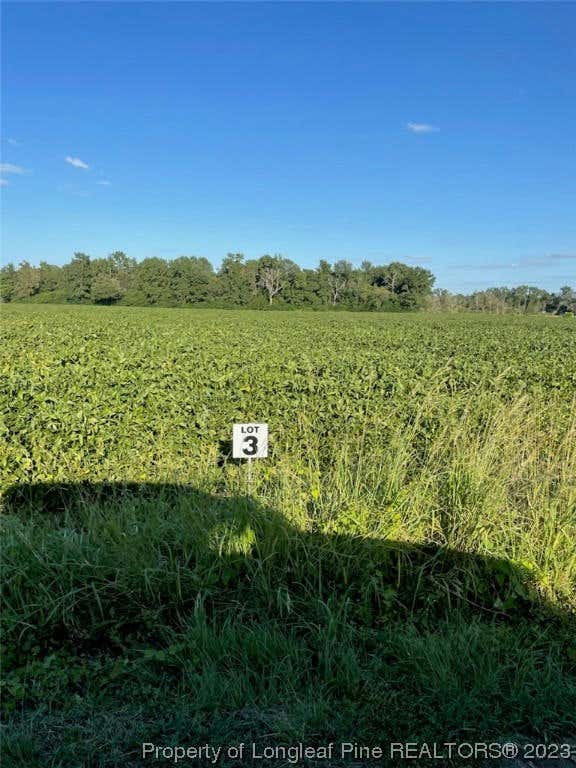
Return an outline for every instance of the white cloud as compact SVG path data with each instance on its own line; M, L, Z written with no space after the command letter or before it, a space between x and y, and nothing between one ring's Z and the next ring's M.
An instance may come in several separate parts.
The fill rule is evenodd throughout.
M424 133L429 133L436 132L440 129L432 125L425 123L420 123L410 122L406 124L406 128L413 133L419 134Z
M24 174L26 172L24 168L10 163L0 163L0 173Z
M90 166L78 158L67 156L65 159L66 162L75 167L80 169L87 170L91 167Z
M8 186L9 184L8 180L2 179L0 177L0 186Z
M558 262L572 260L576 260L576 254L566 253L550 253L540 257L523 258L520 263L520 265L533 266L552 266L553 262Z
M96 182L99 185L106 186L110 186L111 184L111 182L107 180L100 180Z

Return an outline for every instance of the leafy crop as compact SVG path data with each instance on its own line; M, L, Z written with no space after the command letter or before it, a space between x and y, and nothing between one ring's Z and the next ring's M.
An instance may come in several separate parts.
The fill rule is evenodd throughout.
M500 736L511 732L561 734L575 726L576 694L573 624L576 608L576 329L572 318L278 313L16 305L2 308L0 473L4 502L3 564L4 710L16 733L8 748L14 765L135 765L138 740L208 738L231 742L272 733L277 740L437 738L455 733ZM270 458L254 464L250 486L245 466L230 458L231 427L237 420L269 423ZM106 733L107 749L98 750L98 733Z

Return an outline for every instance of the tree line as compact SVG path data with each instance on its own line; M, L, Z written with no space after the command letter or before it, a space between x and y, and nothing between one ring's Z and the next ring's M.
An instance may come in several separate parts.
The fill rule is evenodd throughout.
M240 253L228 253L217 271L206 258L184 256L169 260L153 257L138 262L121 251L116 251L103 258L90 258L86 253L76 252L69 263L59 266L42 261L37 267L24 260L16 267L10 263L0 269L0 300L5 302L75 303L140 306L181 306L306 308L317 309L323 308L382 311L410 311L424 308L441 311L523 312L551 312L559 314L576 311L576 293L569 287L564 287L556 294L532 287L496 288L467 295L452 294L442 289L433 290L435 277L428 269L396 262L378 266L364 260L359 268L344 260L332 263L322 259L315 269L300 268L296 263L279 255L265 255L257 259L247 259Z
M0 297L2 301L24 301L166 306L197 305L229 307L300 307L318 308L325 307L376 310L414 310L423 307L432 290L434 276L428 270L396 262L383 266L375 266L365 261L358 269L344 259L333 264L322 259L316 269L302 269L296 263L279 255L265 255L258 259L247 259L240 253L227 254L217 272L206 258L184 256L170 260L152 257L138 262L119 250L104 258L91 259L86 253L75 253L71 261L62 267L42 262L36 267L25 261L16 267L8 263L0 272Z
M537 287L526 285L522 285L515 287L494 287L467 295L461 294L453 294L446 290L440 289L433 290L428 300L427 305L429 309L441 311L463 311L482 312L499 314L510 313L532 314L545 313L561 315L569 313L576 314L576 290L570 286L562 286L558 292L550 292Z

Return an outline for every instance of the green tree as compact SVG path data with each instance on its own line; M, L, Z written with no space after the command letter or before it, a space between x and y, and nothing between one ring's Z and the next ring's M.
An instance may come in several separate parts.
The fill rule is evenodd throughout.
M115 275L118 279L122 289L125 291L130 287L136 266L136 260L127 256L123 251L114 251L108 258L114 267Z
M390 311L397 308L396 296L388 289L382 286L367 284L361 280L354 290L354 308L363 310L374 311Z
M73 257L70 263L64 267L64 282L69 299L74 302L88 302L91 298L92 270L90 257L86 254L81 252L76 252Z
M215 293L224 303L234 306L246 305L254 298L258 291L257 284L257 264L253 261L246 261L244 255L240 253L228 253L223 260L217 275Z
M169 263L171 293L178 304L192 304L205 301L214 294L214 274L212 266L208 260L204 258L182 256Z
M435 279L431 272L421 267L411 267L396 261L382 267L373 267L371 271L372 277L372 284L388 289L395 297L395 302L398 308L406 310L413 310L423 306L431 292Z
M284 300L288 303L297 307L320 307L322 302L318 272L313 269L303 269L295 272L283 294Z
M329 305L331 300L331 287L330 285L332 270L331 264L325 259L321 259L316 270L318 282L318 293L321 303L325 305Z
M165 260L155 257L145 259L137 265L134 277L134 288L145 296L147 304L169 304L174 302L170 284L171 278L169 265Z
M93 278L91 286L91 298L94 303L101 304L112 304L116 302L122 297L123 293L118 277L100 273Z
M15 283L14 298L19 299L26 299L38 293L40 288L40 273L39 269L30 265L28 261L23 261L16 272Z
M281 255L277 254L273 256L268 255L262 256L258 263L258 269L257 284L264 292L270 305L272 305L274 297L278 296L289 284L294 277L298 268L292 261L284 258Z
M40 283L39 290L40 293L54 292L62 288L62 270L60 266L50 264L44 261L41 261L39 267L39 279Z
M576 291L571 286L565 285L567 286L562 286L558 295L557 299L556 314L562 314L571 313L576 314Z
M14 297L16 289L16 271L13 264L9 263L0 268L0 301L5 302L10 302Z
M328 283L330 291L330 299L333 306L337 304L345 294L352 278L353 270L351 263L345 260L341 260L335 263L328 276Z
M454 311L458 308L457 303L457 298L445 289L434 289L431 293L427 302L426 307L432 311L446 312L450 312Z

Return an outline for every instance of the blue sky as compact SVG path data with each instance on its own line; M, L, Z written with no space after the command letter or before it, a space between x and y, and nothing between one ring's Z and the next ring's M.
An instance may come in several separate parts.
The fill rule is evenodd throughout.
M314 266L320 258L383 263L394 259L427 266L437 277L437 286L466 291L491 285L530 283L553 289L576 280L576 5L571 3L88 3L11 3L3 3L3 59L2 142L3 260L64 263L78 249L99 257L119 248L134 257L204 255L217 266L227 251L241 251L250 257L279 252L304 266Z

